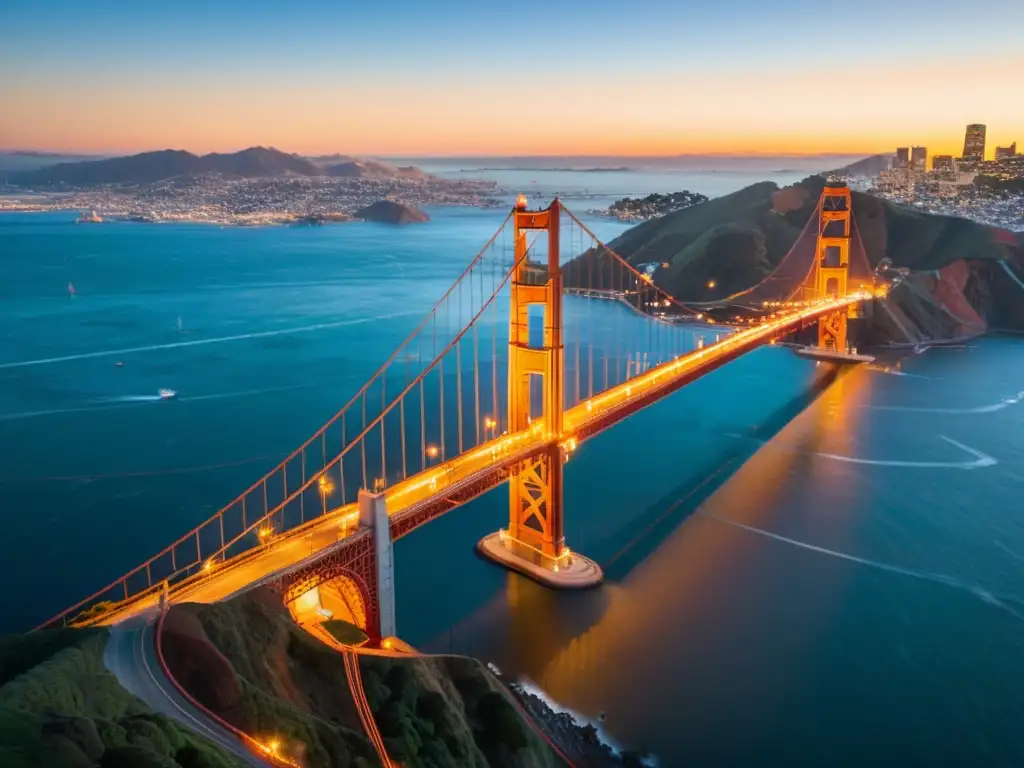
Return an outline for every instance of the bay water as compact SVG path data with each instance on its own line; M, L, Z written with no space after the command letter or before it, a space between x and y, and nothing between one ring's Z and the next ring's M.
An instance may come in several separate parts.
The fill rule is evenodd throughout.
M566 532L569 545L602 563L608 582L598 590L569 594L548 591L476 557L474 544L507 522L507 494L499 488L404 538L396 546L399 632L423 650L468 652L538 684L552 699L601 724L611 739L653 753L661 765L1016 765L1024 763L1024 516L1024 342L992 336L968 344L835 374L780 347L755 351L582 445L566 467ZM75 224L70 213L0 215L0 630L23 631L121 574L208 516L277 462L336 411L412 329L496 228L504 212L438 207L427 225L402 228L357 224L310 228L222 228L203 225ZM589 219L598 236L611 239L623 225ZM158 399L161 386L179 391L176 403Z

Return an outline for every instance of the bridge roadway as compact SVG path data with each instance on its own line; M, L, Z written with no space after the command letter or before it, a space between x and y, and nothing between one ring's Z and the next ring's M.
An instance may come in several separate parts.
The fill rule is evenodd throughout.
M692 381L746 353L809 324L837 310L873 298L873 294L863 291L841 298L826 300L732 334L716 343L657 366L564 412L562 445L570 453L580 441L603 430ZM510 468L528 457L551 449L558 438L546 433L539 419L527 430L497 437L459 456L398 482L385 491L393 538L400 538L419 526L505 481ZM338 542L371 533L358 527L358 505L350 503L225 562L217 564L173 586L170 597L173 602L219 602L317 558ZM94 621L103 625L117 624L159 605L159 593L150 592L123 604Z

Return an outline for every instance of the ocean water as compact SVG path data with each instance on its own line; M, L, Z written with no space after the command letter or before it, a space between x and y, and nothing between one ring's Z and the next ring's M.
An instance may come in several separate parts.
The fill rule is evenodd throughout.
M1024 343L996 336L906 359L899 370L861 368L838 376L781 348L764 349L737 361L582 446L566 467L566 531L569 545L602 563L609 581L597 591L554 594L477 558L472 547L508 519L503 488L446 515L395 545L399 632L419 648L472 653L537 683L551 698L589 718L605 714L605 730L624 746L650 750L664 766L1013 765L1024 763L1019 726L1024 711L1024 520L1019 513L1024 468ZM284 456L338 409L421 318L501 221L502 212L435 208L427 225L397 229L373 225L252 229L124 224L76 227L65 214L0 215L0 521L2 630L26 629L122 573L210 514ZM623 230L616 222L589 221L603 238ZM159 402L159 387L178 390L178 402Z
M621 197L642 197L652 193L667 193L688 190L715 198L762 180L772 180L781 185L791 184L815 173L821 173L847 165L855 159L847 156L798 157L753 157L741 158L708 156L704 157L655 158L474 158L467 159L401 158L396 162L414 164L431 173L453 179L484 178L495 181L502 190L515 194L522 193L529 198L549 198L557 194L574 210L602 209Z

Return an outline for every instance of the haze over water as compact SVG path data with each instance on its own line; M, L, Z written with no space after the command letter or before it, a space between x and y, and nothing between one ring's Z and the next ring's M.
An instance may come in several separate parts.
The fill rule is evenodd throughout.
M569 545L601 562L609 581L599 590L578 594L552 593L477 558L474 543L507 521L507 494L501 488L402 539L396 546L399 634L421 649L469 652L537 682L551 697L591 718L606 712L606 730L623 745L650 749L664 765L1016 765L1024 760L1019 724L1024 716L1024 523L1019 514L1024 464L1024 342L994 337L906 359L898 373L860 368L837 377L779 347L754 352L583 445L566 467L566 532ZM434 208L430 224L399 229L358 224L319 228L223 229L198 225L74 225L66 214L0 216L0 340L0 496L3 630L23 630L119 575L209 515L288 453L339 408L421 318L498 225L505 212ZM721 192L684 179L661 191ZM603 239L624 229L616 223L587 220ZM577 178L553 178L544 184L580 191ZM159 402L159 387L179 390L178 402Z

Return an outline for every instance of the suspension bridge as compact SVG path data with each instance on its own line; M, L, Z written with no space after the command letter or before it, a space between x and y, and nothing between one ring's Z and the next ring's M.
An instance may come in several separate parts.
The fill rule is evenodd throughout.
M393 543L454 508L504 483L509 489L509 524L479 543L482 555L554 588L589 587L603 580L599 565L568 547L563 533L565 464L582 442L742 355L817 324L818 334L803 352L822 360L858 360L847 339L847 322L887 289L874 280L852 215L851 194L845 186L829 183L801 235L772 273L755 287L707 306L684 305L660 286L657 271L640 270L603 243L557 199L544 209L530 210L521 196L501 226L406 340L326 424L284 460L211 517L126 574L40 626L115 624L171 602L215 602L259 584L271 585L288 605L323 611L319 587L330 582L349 607L350 618L374 641L396 635ZM593 309L599 304L614 306L621 320L612 330ZM740 308L745 314L730 325L711 321L711 315Z

